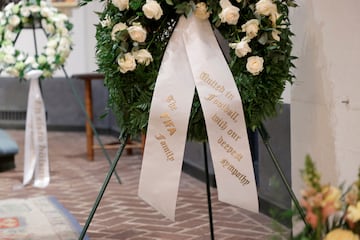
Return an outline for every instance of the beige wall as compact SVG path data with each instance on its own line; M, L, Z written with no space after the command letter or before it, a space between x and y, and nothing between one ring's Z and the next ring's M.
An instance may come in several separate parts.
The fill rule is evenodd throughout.
M292 11L293 29L296 35L294 42L294 54L300 58L296 62L297 69L294 71L297 77L291 91L291 114L292 180L294 192L298 194L302 185L299 172L303 167L305 155L310 154L315 161L322 174L323 181L338 184L345 182L349 184L356 179L358 169L360 165L360 125L360 81L358 73L360 69L360 37L359 28L360 16L358 12L360 5L359 0L348 0L344 2L332 0L298 0L297 2L300 6Z

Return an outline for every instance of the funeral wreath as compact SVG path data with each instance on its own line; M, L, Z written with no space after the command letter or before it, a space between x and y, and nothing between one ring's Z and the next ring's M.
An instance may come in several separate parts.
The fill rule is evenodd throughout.
M294 76L291 72L294 58L291 54L292 47L289 14L289 7L295 7L293 0L210 0L206 1L154 0L107 0L105 4L103 11L98 13L99 17L99 22L96 27L96 54L99 71L105 75L105 83L109 90L110 98L109 105L116 113L119 126L123 132L134 134L146 129L153 90L165 49L178 20L181 15L189 16L194 15L204 21L210 21L219 41L225 43L222 49L235 80L242 99L247 126L253 129L257 128L265 118L276 115L283 91L287 82L291 83ZM203 115L198 97L195 93L189 125L188 138L202 141L206 139ZM93 0L84 0L81 4L85 4Z
M47 1L34 0L30 1L21 1L16 4L12 2L7 5L0 13L0 70L4 71L12 76L22 79L29 71L37 69L43 71L41 78L46 78L51 77L54 72L62 66L69 55L72 48L72 43L70 35L70 30L72 29L72 25L65 14L61 13L55 8L50 5ZM22 29L27 28L39 28L40 26L43 29L47 37L47 41L42 52L31 55L26 52L16 48L16 42Z

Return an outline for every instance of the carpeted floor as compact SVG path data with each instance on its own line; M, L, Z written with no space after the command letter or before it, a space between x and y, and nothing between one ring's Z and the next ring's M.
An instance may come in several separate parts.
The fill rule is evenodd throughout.
M177 221L173 222L165 218L137 197L137 189L141 163L141 154L122 155L117 168L123 184L118 183L113 176L87 232L90 240L202 240L210 239L206 197L206 188L205 184L184 173L181 177L176 216ZM83 225L87 218L108 170L109 166L101 151L96 151L95 161L87 161L86 156L86 147L85 132L48 132L49 148L49 156L51 167L51 183L46 189L38 189L31 186L21 187L23 163L23 148L24 130L6 130L19 144L20 151L16 158L16 169L0 173L0 199L17 198L26 198L40 196L53 196ZM217 200L216 189L212 189L213 212L215 235L215 240L258 240L269 239L277 233L275 221L261 214L256 214L228 205ZM114 138L101 136L105 142ZM110 156L114 157L115 151L109 151Z

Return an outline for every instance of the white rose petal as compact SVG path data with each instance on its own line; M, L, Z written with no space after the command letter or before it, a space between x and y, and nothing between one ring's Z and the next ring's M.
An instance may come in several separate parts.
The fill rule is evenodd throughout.
M5 6L4 11L6 12L11 10L15 4L13 3L15 2L13 2L9 3L9 4Z
M241 27L243 32L246 32L246 35L251 39L257 36L257 34L259 30L259 21L256 19L252 19L250 20L249 20L244 24Z
M16 60L19 61L24 61L26 57L25 57L24 53L20 53L17 57Z
M248 58L247 61L246 67L249 72L254 75L258 75L263 69L264 58L257 56L252 56Z
M40 12L41 8L40 10L40 6L36 5L30 5L29 8L32 13L36 13Z
M37 62L41 65L46 63L47 61L46 56L42 55L40 55L37 60Z
M235 53L239 58L243 57L249 53L251 52L251 48L249 46L247 41L245 41L243 40L238 43L233 43L228 45L232 48L235 49Z
M3 61L7 64L14 64L16 61L15 57L12 55L7 54L6 56L5 54Z
M255 12L262 15L266 16L270 16L272 14L277 12L277 8L276 4L273 3L272 0L260 0L260 1L256 3L255 8L256 6L256 10Z
M145 49L141 49L141 50L133 52L133 55L138 63L143 64L146 66L148 66L153 60L152 56L149 51Z
M280 31L275 29L275 30L272 31L272 38L276 41L280 41L280 36L279 35L281 32Z
M44 8L42 8L40 12L43 17L50 18L54 15L54 12L50 10L52 9L46 7Z
M117 7L120 11L125 11L123 10L129 9L129 0L112 0L112 4Z
M163 14L162 8L161 7L157 1L153 0L147 0L145 4L143 5L142 9L144 13L147 18L152 19L159 20Z
M52 39L48 41L46 45L47 45L47 47L55 48L58 44L58 41L56 39Z
M111 36L112 40L116 40L116 33L123 30L127 29L127 25L124 23L121 22L113 26L112 33L111 31Z
M146 41L147 33L145 29L140 25L133 25L127 29L131 39L134 41L141 43Z
M231 25L236 25L240 16L239 12L239 8L236 7L231 4L229 0L221 0L220 3L222 10L219 15L220 19L222 23L227 23Z
M50 47L47 47L45 51L45 54L48 56L54 56L56 53L55 49Z
M30 16L30 12L31 13L29 8L24 6L20 9L20 12L21 16L26 17L26 18Z
M19 76L19 72L16 68L12 67L9 67L5 69L6 72L11 75L17 77Z
M9 19L9 24L13 27L14 27L18 26L20 22L20 18L16 15L12 15Z
M119 67L121 73L126 73L126 72L135 70L136 66L136 64L134 56L130 53L126 53L124 57L118 59L118 63Z

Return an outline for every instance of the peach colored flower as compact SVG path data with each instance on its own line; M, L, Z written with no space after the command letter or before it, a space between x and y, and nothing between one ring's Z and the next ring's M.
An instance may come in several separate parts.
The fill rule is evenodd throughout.
M315 229L317 227L318 223L318 217L312 210L308 210L306 213L306 221L310 224L313 229Z

